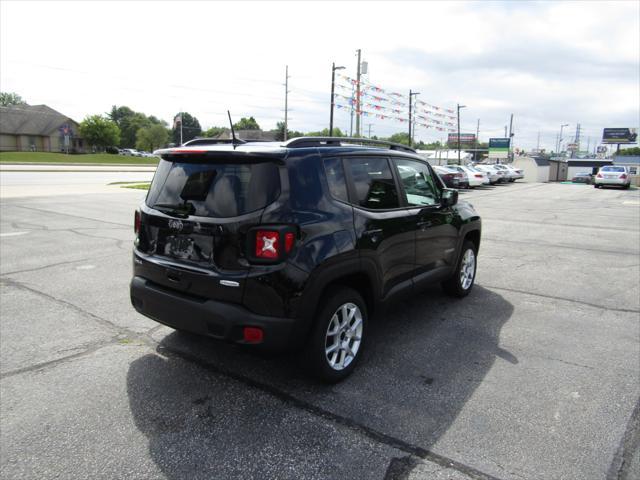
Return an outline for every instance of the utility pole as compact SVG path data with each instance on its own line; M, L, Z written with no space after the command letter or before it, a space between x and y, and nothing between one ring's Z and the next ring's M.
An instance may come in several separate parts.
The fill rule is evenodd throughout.
M333 119L335 100L335 93L334 95L335 87L335 71L346 68L341 66L337 67L336 68L335 63L332 63L331 91L330 115L329 136L332 136L333 128Z
M290 78L288 74L288 65L286 65L285 80L285 105L284 128L284 141L288 140L287 139L288 129L288 92L289 94L288 85L288 79Z
M361 79L361 49L357 49L357 74L356 81L357 79L356 88L356 136L359 137L360 135L360 121L361 109L360 105L361 91L361 87L360 83Z
M409 97L409 146L412 147L413 143L413 131L412 127L413 121L412 111L413 97L419 95L419 92L412 92L412 90L410 90Z
M575 145L575 150L573 150L572 154L572 158L575 158L577 151L579 151L580 143L580 134L581 126L578 122L576 128L576 133L574 141Z
M560 132L558 137L557 148L556 147L557 152L555 153L559 154L560 152L561 147L563 138L562 137L564 127L570 125L568 124L562 124L560 128Z
M510 161L513 161L512 147L513 127L513 115L512 113L510 117L509 132L509 148L508 157Z
M507 127L505 124L504 130L505 134L504 132L504 137L507 138Z
M349 136L353 138L353 122L354 118L355 98L354 96L355 92L355 87L356 86L352 85L351 105L350 120L350 130Z
M457 104L457 137L458 157L458 164L460 164L460 150L461 146L460 137L460 109L467 107L464 105Z
M475 140L474 157L473 156L475 162L476 161L478 160L478 151L479 137L479 133L480 119L478 119L477 122L476 136Z
M540 145L540 131L538 131L537 140L537 145L536 149L539 153Z
M368 138L371 139L371 131L372 123L369 123L368 126Z

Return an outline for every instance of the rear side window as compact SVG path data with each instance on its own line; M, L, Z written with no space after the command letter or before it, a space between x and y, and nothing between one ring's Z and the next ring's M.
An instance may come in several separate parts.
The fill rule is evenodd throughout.
M387 158L375 157L354 157L346 159L346 164L352 180L356 198L355 200L357 205L370 209L390 209L399 207L399 202L397 188L388 163Z
M346 202L348 202L347 189L342 160L338 158L326 158L324 161L326 176L331 195L336 199Z
M403 187L407 203L411 206L428 206L438 204L440 196L438 188L434 179L427 165L414 161L403 159L394 159L396 164Z
M173 162L161 159L146 200L147 206L163 211L210 217L233 217L261 209L274 201L280 194L279 168L273 163L240 164L204 162Z

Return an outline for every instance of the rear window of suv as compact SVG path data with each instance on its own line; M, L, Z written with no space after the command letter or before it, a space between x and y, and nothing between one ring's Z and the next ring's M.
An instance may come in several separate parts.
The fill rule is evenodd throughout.
M233 217L261 209L276 200L280 193L279 171L277 165L270 162L247 164L240 164L209 162L186 162L170 161L161 159L145 202L149 207L170 213L178 213L209 217Z

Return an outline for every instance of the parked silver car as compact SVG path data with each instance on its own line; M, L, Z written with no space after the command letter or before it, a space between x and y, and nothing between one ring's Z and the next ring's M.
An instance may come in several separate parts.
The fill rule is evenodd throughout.
M594 188L599 188L603 186L620 186L626 189L630 188L631 180L628 168L624 166L612 165L608 165L600 168L594 179Z

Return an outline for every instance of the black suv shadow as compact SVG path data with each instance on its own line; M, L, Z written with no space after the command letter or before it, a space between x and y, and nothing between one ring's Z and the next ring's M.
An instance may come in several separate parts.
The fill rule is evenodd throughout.
M336 438L335 425L365 427L357 431L374 431L426 450L445 433L498 358L516 364L517 359L499 346L500 330L513 313L513 306L499 295L477 285L465 300L452 300L434 288L390 308L370 325L368 342L359 366L351 377L337 385L325 386L310 379L295 354L261 355L201 337L177 333L167 334L158 347L159 355L147 355L136 360L130 366L127 383L131 411L136 425L148 438L151 457L168 478L203 478L262 477L381 478L389 460L388 454L376 452L376 442L362 450ZM296 466L289 474L283 469L287 465Z

